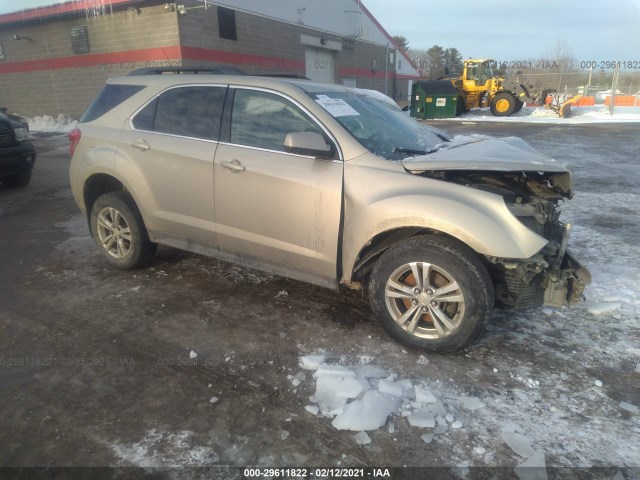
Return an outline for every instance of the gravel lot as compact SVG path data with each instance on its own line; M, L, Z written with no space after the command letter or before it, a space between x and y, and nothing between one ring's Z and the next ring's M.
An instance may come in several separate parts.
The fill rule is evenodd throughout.
M528 125L434 122L453 134L517 135L568 166L575 173L576 195L562 214L575 225L570 248L594 275L587 302L566 310L543 308L525 312L496 312L485 336L474 347L459 355L436 356L406 349L386 336L358 292L338 293L162 247L150 268L127 272L113 270L100 258L68 188L68 157L66 136L36 133L38 160L31 185L24 189L0 189L0 466L136 466L140 467L261 466L446 467L439 473L468 479L481 472L474 467L504 467L491 474L509 476L517 465L543 457L550 479L571 467L570 475L596 475L611 477L639 478L640 469L640 225L640 138L637 124L595 125ZM323 351L329 361L351 367L369 362L413 384L427 386L452 418L461 422L461 428L447 428L428 444L421 436L431 430L413 427L397 412L383 428L368 433L372 443L359 445L354 432L335 430L330 420L306 412L316 385L310 371L299 368L299 357ZM537 455L519 451L508 433L518 433ZM463 398L478 398L485 406L477 409L465 408ZM177 470L157 470L159 476L176 476Z

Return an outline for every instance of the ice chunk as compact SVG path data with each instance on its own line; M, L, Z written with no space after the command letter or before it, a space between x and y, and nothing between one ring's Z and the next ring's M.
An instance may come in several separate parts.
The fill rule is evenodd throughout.
M414 389L415 393L416 401L420 403L437 403L438 401L437 399L429 389L418 386L415 386Z
M474 453L480 456L482 456L486 453L486 449L480 446L478 446L474 448Z
M364 431L361 431L353 437L355 438L357 444L362 445L366 445L371 443L371 439L368 434Z
M280 436L282 440L286 440L289 437L290 433L288 431L284 430L283 429L280 433Z
M432 442L434 438L434 434L433 433L429 433L421 436L421 438L424 442L428 444Z
M339 365L334 365L323 363L318 367L316 371L313 375L314 378L318 378L321 376L331 376L350 377L354 377L356 376L355 372L343 366Z
M451 426L454 429L458 429L462 428L463 425L461 421L457 420L453 422Z
M392 434L395 432L395 425L393 423L389 423L388 427L388 431L391 435Z
M603 302L605 303L600 303L592 305L588 309L588 313L595 315L599 315L603 314L610 313L616 310L620 307L620 303L616 302L611 303Z
M381 379L378 385L378 391L381 393L390 395L396 397L403 398L403 390L402 386L394 382L389 380Z
M600 380L595 380L594 382L595 386L600 387L604 386L603 385L603 382Z
M416 362L417 364L421 365L425 365L429 364L429 362L428 358L423 355L420 355Z
M482 402L479 398L475 397L463 397L462 401L463 405L463 407L469 410L474 411L478 409L483 408L485 407L485 403Z
M404 410L401 412L401 416L403 417L407 417L411 415L413 413L409 410Z
M639 410L638 406L631 404L627 402L621 401L619 405L620 407L621 408L631 413L637 413L640 411Z
M310 355L304 356L299 357L298 362L299 366L303 369L308 370L316 370L319 366L325 362L326 358L326 354L314 354Z
M362 399L354 400L346 406L343 412L336 416L332 423L334 427L340 430L350 430L354 431L369 430L374 430L379 428L385 424L388 416L400 406L400 399L382 394L374 390L369 390L363 395Z
M398 381L395 383L399 385L404 389L407 390L409 390L413 389L413 385L411 381L408 379L403 379Z
M192 350L191 350L189 355L190 357L190 359L194 359L198 356L196 352Z
M535 452L526 461L514 468L514 473L522 480L547 480L548 478L546 470L545 456L541 453Z
M304 407L306 411L312 414L313 415L317 415L319 412L319 407L318 407L314 405L308 405Z
M388 377L389 373L384 369L378 366L372 365L361 365L353 368L361 376L365 378L384 378Z
M446 414L445 418L447 422L452 423L454 420L454 418L452 414Z
M502 433L502 438L509 447L515 452L519 455L525 458L528 458L534 455L536 452L531 446L530 440L524 435L518 432L514 431L508 431L503 428Z
M448 431L448 427L445 425L439 425L435 427L433 431L434 434L442 434Z
M314 401L319 404L320 409L324 415L343 408L349 398L356 398L363 390L362 384L356 378L328 375L320 375L317 380Z
M214 396L210 398L209 402L213 404L218 402L219 398Z
M435 428L435 420L434 416L426 412L422 411L415 411L407 418L410 425L415 427L422 428Z

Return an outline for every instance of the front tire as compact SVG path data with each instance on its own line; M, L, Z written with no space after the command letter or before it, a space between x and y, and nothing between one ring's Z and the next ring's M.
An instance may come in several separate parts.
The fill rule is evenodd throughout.
M372 308L385 329L394 339L408 346L436 353L449 353L464 349L476 340L485 329L494 303L493 285L486 269L474 252L458 241L438 236L424 235L409 238L388 249L377 261L370 276L369 293Z
M91 213L91 229L92 235L101 253L110 264L121 269L132 269L148 265L152 261L158 245L150 241L142 217L131 196L125 192L111 192L98 198L94 204Z
M503 93L496 94L491 101L490 106L491 113L495 116L509 116L513 114L516 108L516 98L509 93Z
M31 170L23 172L13 175L2 178L2 183L9 187L19 188L27 186L30 182L32 175L32 171Z

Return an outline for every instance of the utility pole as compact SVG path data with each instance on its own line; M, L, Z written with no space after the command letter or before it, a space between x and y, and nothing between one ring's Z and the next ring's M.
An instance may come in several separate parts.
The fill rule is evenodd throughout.
M617 63L613 75L610 98L609 109L610 114L613 115L614 111L615 97L618 83L620 74L620 65L621 64Z

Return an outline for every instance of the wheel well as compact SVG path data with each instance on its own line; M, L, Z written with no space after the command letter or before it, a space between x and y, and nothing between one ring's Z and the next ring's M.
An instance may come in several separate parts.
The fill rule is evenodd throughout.
M126 190L123 184L118 180L110 175L102 174L97 174L89 178L85 183L84 192L83 192L88 222L90 222L91 211L96 200L101 196L107 193Z
M356 260L352 276L352 281L357 281L366 284L365 280L372 269L378 257L389 248L398 242L407 238L425 234L436 235L440 235L458 241L455 237L440 231L432 229L413 227L405 227L380 233L371 239L361 250Z

